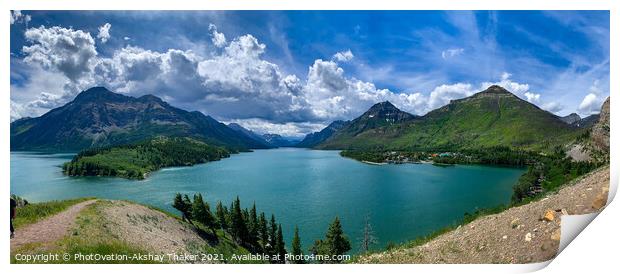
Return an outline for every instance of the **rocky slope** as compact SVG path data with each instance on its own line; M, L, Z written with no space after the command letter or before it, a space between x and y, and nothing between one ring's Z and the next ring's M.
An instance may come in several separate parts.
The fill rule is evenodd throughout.
M572 124L581 120L581 118L578 114L574 113L572 113L568 115L563 117L560 117L560 119L564 122L568 124Z
M570 113L572 114L562 117L560 117L560 120L570 125L581 128L588 128L594 125L599 119L599 115L595 114L582 118L577 114L575 113Z
M439 236L422 245L417 246L397 248L390 251L366 255L359 258L359 262L364 263L529 263L549 260L557 255L561 233L560 226L563 215L576 215L596 212L606 205L608 195L610 178L609 167L603 167L565 186L556 193L551 194L540 200L521 206L512 208L498 214L488 215Z
M21 119L11 123L11 150L41 150L74 151L92 147L123 144L129 143L159 136L191 137L214 145L225 146L233 149L264 148L266 145L237 132L212 118L197 111L189 112L172 106L155 96L147 95L137 98L114 93L102 87L95 87L82 92L72 101L61 107L51 110L40 117Z
M610 98L607 99L602 106L600 113L595 116L599 118L591 125L589 133L589 138L581 138L569 146L566 153L575 161L590 161L609 162L610 132L610 124L609 103ZM588 117L593 117L596 115L592 115Z
M327 127L322 130L318 132L314 132L306 135L305 138L296 145L298 147L303 147L310 148L315 146L323 142L332 136L334 133L343 128L350 122L338 120L328 125Z
M610 143L610 100L609 96L602 106L598 122L594 125L592 129L591 136L593 143L597 149L604 151L609 151Z
M256 133L251 130L247 129L240 125L236 123L230 123L229 122L228 127L242 134L243 134L259 143L266 147L270 147L271 145L260 135Z

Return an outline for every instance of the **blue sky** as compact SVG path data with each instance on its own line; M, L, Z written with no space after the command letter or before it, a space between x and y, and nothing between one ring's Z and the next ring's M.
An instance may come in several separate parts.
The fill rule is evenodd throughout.
M102 12L12 11L11 38L11 118L40 115L71 100L79 91L94 85L103 85L114 91L136 96L150 93L161 97L172 104L190 110L198 110L224 122L237 122L255 131L279 133L290 136L299 136L320 129L333 120L355 118L376 102L388 100L404 110L421 115L454 99L468 96L493 84L500 84L518 96L558 115L576 112L583 116L596 113L609 93L609 11L286 11Z

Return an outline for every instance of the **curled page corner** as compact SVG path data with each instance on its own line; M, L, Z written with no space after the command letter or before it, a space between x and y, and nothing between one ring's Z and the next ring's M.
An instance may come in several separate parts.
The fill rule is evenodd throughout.
M616 170L612 168L610 171L610 180L607 200L604 207L595 212L585 214L565 215L561 217L561 236L558 250L556 257L591 223L613 200L616 194L618 183L617 176L615 176ZM534 264L530 264L533 266L532 271L536 267L540 267L538 270L543 268L550 264L555 258L554 258L546 262Z
M559 248L555 257L547 261L527 264L515 265L514 264L513 273L529 273L544 269L553 262L556 257L587 227L600 213L603 210L593 213L578 215L568 215L562 216L561 233Z
M562 216L561 235L560 243L558 251L558 255L595 219L600 213L602 211L598 211L593 213L580 215L570 215Z

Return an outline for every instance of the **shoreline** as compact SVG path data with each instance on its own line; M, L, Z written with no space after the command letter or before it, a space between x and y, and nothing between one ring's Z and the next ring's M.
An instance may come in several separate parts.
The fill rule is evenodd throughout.
M361 162L367 164L372 165L376 165L383 166L381 165L386 165L389 163L384 163L374 162L362 160Z

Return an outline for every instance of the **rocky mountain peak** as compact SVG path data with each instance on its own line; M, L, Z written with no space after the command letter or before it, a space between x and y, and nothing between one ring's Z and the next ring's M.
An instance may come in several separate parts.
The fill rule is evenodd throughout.
M359 118L372 119L372 118L379 119L387 119L391 122L395 122L399 121L408 120L414 118L415 116L406 112L402 111L395 106L389 101L384 101L374 105Z
M113 101L122 100L127 97L123 95L109 91L106 87L94 87L83 91L75 97L74 101L79 102L85 102L108 101Z
M572 113L559 119L568 124L572 124L581 120L581 118L578 114L574 113Z
M487 88L487 89L483 91L483 93L490 94L513 94L504 88L498 85L492 85Z

